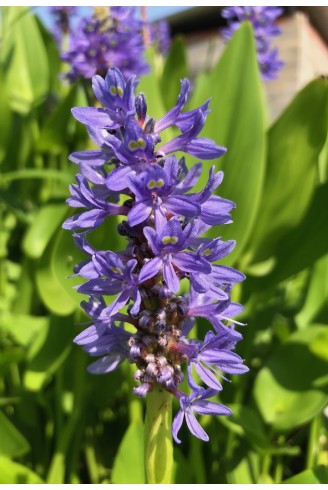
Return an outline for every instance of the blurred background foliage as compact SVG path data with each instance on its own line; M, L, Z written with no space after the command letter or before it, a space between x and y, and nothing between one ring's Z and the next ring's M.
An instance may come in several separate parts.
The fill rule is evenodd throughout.
M227 154L216 163L226 174L218 193L238 203L233 215L234 223L219 230L223 237L237 239L237 247L227 260L247 275L247 279L234 294L246 307L240 320L247 323L237 350L250 368L250 372L225 384L220 400L233 408L233 416L204 418L202 422L210 437L210 443L202 443L183 430L181 447L175 447L174 483L328 483L328 218L328 147L327 132L328 110L328 80L322 77L313 81L298 93L276 122L268 122L251 29L246 24L232 38L214 69L196 77L188 108L194 108L211 96L211 110L202 134L229 148ZM71 117L70 107L89 105L84 82L66 86L59 77L62 67L56 42L37 17L21 7L5 7L1 14L0 85L0 474L0 483L144 483L143 456L143 402L131 395L132 369L128 364L110 375L98 377L86 373L87 355L71 342L86 319L79 306L80 298L72 287L77 280L67 278L81 258L69 233L60 228L69 212L64 200L68 197L68 183L73 182L76 167L66 159L70 152L87 148L90 144L83 127ZM149 48L150 74L140 78L139 90L146 93L150 114L158 117L175 104L181 78L188 75L184 41L176 37L165 60ZM109 219L99 240L104 248L119 248L119 242L114 243L115 221Z

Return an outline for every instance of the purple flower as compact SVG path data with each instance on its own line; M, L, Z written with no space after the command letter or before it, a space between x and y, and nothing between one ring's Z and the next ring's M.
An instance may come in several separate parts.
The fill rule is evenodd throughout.
M119 67L125 77L134 74L140 75L146 73L149 69L144 57L145 48L142 33L143 24L136 16L136 9L129 7L110 7L110 9L103 8L99 10L95 9L92 16L82 18L74 30L70 29L70 48L62 54L62 59L70 65L70 70L65 77L72 81L80 78L91 78L96 74L105 75L111 66Z
M151 44L156 46L158 50L162 55L166 55L170 47L171 42L170 33L170 29L169 25L166 21L162 20L160 21L154 22L150 24L150 38Z
M248 371L239 355L233 351L242 336L235 328L242 323L232 319L242 311L241 305L232 302L230 294L234 285L244 280L246 276L233 268L217 263L231 252L235 245L234 240L209 239L203 234L212 226L231 222L230 212L235 204L215 194L224 176L212 166L201 190L194 191L202 172L202 163L198 162L188 168L184 157L178 159L174 152L179 151L208 160L222 155L226 150L210 140L199 137L208 113L209 101L197 108L184 112L190 87L189 80L183 79L176 105L157 121L148 115L145 94L134 94L137 84L134 74L126 80L118 68L112 67L104 78L97 75L93 78L93 89L103 108L73 108L73 115L86 126L91 139L98 149L75 152L69 158L79 166L81 174L76 175L77 184L70 185L71 196L66 200L70 206L87 209L65 221L63 227L74 231L75 244L87 257L74 267L74 274L86 282L77 287L80 293L89 295L89 301L82 301L81 306L90 318L90 326L74 339L89 354L100 358L89 367L90 372L97 374L112 372L125 360L136 365L134 394L143 398L156 384L179 398L180 410L172 423L173 437L179 442L177 435L184 417L192 434L205 441L209 438L197 421L194 414L229 415L230 409L208 399L223 389L222 381L227 374L240 374ZM125 250L97 249L92 242L92 230L101 225L111 215L122 216L116 231L127 240ZM202 339L191 337L196 317L205 318L213 325ZM180 134L162 145L160 133L173 125ZM182 280L190 282L189 292L183 296L178 294ZM180 387L185 375L191 394L182 392ZM125 16L123 7L116 15ZM199 375L200 383L196 384L195 372Z
M161 230L160 225L156 230L151 227L144 227L144 234L155 257L146 262L141 269L139 277L140 282L144 282L155 276L161 269L163 272L164 279L168 288L174 293L178 292L180 287L180 282L177 273L183 272L179 277L183 277L185 272L190 273L210 273L211 267L207 260L200 255L192 252L184 252L183 250L188 247L192 238L197 231L197 225L194 223L190 223L183 229L176 218L173 218L166 223Z
M191 433L198 438L204 441L208 441L209 437L197 420L193 412L203 415L228 415L232 413L229 408L215 402L209 401L206 399L212 397L216 394L216 390L210 389L206 390L200 389L192 392L189 396L183 395L179 397L180 405L180 409L174 419L172 425L172 432L174 440L180 445L181 441L178 437L178 433L181 427L184 417Z
M76 15L77 11L77 7L71 6L54 6L49 8L55 24L54 35L59 45L62 40L63 35L68 34L70 27L70 20L72 16Z
M220 31L226 39L230 39L243 21L249 21L252 25L255 38L259 67L264 80L271 80L277 78L278 71L285 65L282 61L278 59L278 49L270 49L270 45L269 38L281 34L281 29L275 23L276 19L283 13L282 9L278 7L264 7L260 6L254 7L225 7L222 11L222 16L227 19L228 27Z

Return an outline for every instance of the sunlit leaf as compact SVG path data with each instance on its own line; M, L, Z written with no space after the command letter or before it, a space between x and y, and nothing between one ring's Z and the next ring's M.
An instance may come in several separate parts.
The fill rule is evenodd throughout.
M253 258L253 262L261 261L267 258L274 252L279 252L279 245L278 240L290 230L300 223L309 204L318 179L318 158L327 137L327 124L328 82L323 77L312 82L296 95L294 99L270 130L268 136L268 161L262 200L259 213L251 242Z
M112 483L117 484L145 484L144 463L144 428L142 422L132 422L129 426L123 438L114 461L112 476Z
M74 336L73 330L74 324L73 316L69 316L65 318L51 316L48 328L45 328L35 340L29 352L29 362L24 377L24 384L27 389L33 391L38 391L61 365L69 353L72 346L72 340Z
M0 454L11 458L22 456L30 450L30 445L25 438L5 415L4 413L0 411Z
M224 171L224 179L217 191L218 194L235 202L237 206L232 214L234 223L221 227L219 231L214 228L215 236L222 234L224 238L235 239L238 245L233 253L226 259L226 263L233 263L241 253L249 237L254 225L262 191L265 163L265 115L262 90L251 26L245 23L235 34L230 41L218 63L209 76L202 76L196 85L195 96L191 99L190 108L198 106L211 97L210 108L212 112L208 116L201 135L212 139L219 145L227 147L227 153L217 161L217 167ZM202 179L207 179L206 171Z
M64 204L49 204L44 206L43 206L35 216L31 225L27 231L24 237L22 246L25 254L34 259L39 258L43 254L48 243L55 231L62 223L67 212L67 206Z
M311 271L306 298L301 310L296 317L297 324L302 328L306 327L310 323L315 319L316 315L326 308L328 308L328 255L325 255L315 263Z
M274 266L272 271L267 275L262 278L249 278L245 286L251 289L257 289L272 288L278 283L308 267L313 265L317 259L326 254L327 250L328 230L328 221L323 210L327 209L328 205L328 183L317 187L312 199L310 205L301 222L278 241L274 259Z
M50 116L45 123L40 133L39 139L37 143L37 146L40 151L51 152L58 154L66 150L66 146L70 140L71 136L71 132L69 130L73 122L75 121L71 113L71 108L77 105L77 94L80 89L76 83L70 89L68 93L64 99L60 101L54 112Z
M308 469L282 482L284 484L317 484L328 483L328 467L319 466L319 467Z
M168 52L160 84L163 100L168 111L170 109L175 105L180 89L180 80L188 76L187 67L187 63L185 47L183 39L180 37L176 37Z
M327 327L313 326L309 329L296 332L270 356L264 367L259 372L255 381L254 394L256 402L263 417L266 422L273 425L277 431L287 431L309 421L313 417L324 408L328 401L328 394L327 383L319 390L318 381L327 375L328 363L318 357L311 352L309 346L324 333Z
M47 56L44 44L35 17L30 13L26 7L10 7L8 10L8 31L4 33L4 46L3 48L9 59L6 80L11 106L16 111L25 114L42 101L48 92L49 86L49 70Z
M67 315L72 313L76 309L77 305L76 301L73 300L71 296L62 285L57 276L58 271L54 269L53 259L54 257L54 248L55 242L51 242L48 246L44 254L37 264L36 273L35 271L36 282L39 294L42 300L50 311L58 315ZM69 272L72 273L72 258L68 254L65 259L68 260L71 267ZM58 233L62 233L62 229L61 231Z
M40 484L45 483L39 476L27 467L21 464L12 461L8 458L0 455L0 484Z

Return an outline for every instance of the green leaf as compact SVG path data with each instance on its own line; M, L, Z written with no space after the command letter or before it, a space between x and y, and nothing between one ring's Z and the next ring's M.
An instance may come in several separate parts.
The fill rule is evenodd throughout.
M228 419L230 423L236 423L241 426L247 438L252 444L262 448L269 448L271 444L267 434L263 423L258 413L253 409L249 407L240 405L229 405L233 413Z
M64 204L60 205L56 204L47 204L40 209L34 218L32 223L25 235L23 239L23 250L25 254L34 259L40 258L44 252L47 245L58 227L63 223L67 210L67 206Z
M74 119L71 113L71 108L77 105L76 103L78 92L81 88L75 83L70 89L67 95L60 102L53 113L49 117L46 121L40 133L39 139L37 143L37 147L39 151L47 152L51 152L55 154L60 154L66 147L71 137L71 131L69 131Z
M25 438L5 415L1 410L0 413L0 454L8 457L13 458L21 456L27 453L30 449L30 445Z
M141 78L138 87L138 92L142 92L145 94L147 102L147 112L150 117L153 117L157 120L164 116L166 112L165 106L160 85L159 77L156 74L155 66L156 62L156 54L154 49L148 49L146 55L147 61L150 65L151 68L149 73ZM166 129L161 135L162 143L169 141L173 137L171 129Z
M0 105L1 109L0 126L0 164L1 164L6 152L10 138L11 129L12 121L12 114L10 109L9 104L8 96L6 86L4 82L4 77L2 73L0 73Z
M58 315L68 315L74 312L77 307L77 299L74 300L71 295L58 278L59 271L56 268L54 262L56 255L56 247L58 242L58 237L57 239L48 245L45 252L41 258L37 263L37 267L35 273L37 288L41 299L50 311ZM66 256L61 256L62 260L67 260L61 265L69 270L69 274L72 274L73 264L78 263L74 261L75 254L72 258L66 251ZM69 282L66 278L68 274L67 274L61 279ZM60 230L58 236L62 236L63 230ZM76 254L80 253L76 248ZM70 286L73 287L72 281ZM70 237L69 233L65 233Z
M189 107L194 108L203 103L207 98L211 98L210 109L212 110L207 119L201 135L212 139L219 145L225 146L228 150L226 154L218 160L218 167L224 171L224 179L217 191L219 195L235 202L237 206L232 215L233 223L220 228L220 234L226 239L234 238L237 242L236 248L224 262L231 264L240 256L254 226L262 191L265 163L265 114L261 81L259 75L255 46L251 27L246 22L235 34L227 46L217 65L209 76L202 76L196 85L195 95L192 99ZM207 172L204 172L203 185L207 179ZM211 232L218 236L218 231L215 229Z
M23 114L27 113L44 99L49 89L49 71L47 55L40 31L35 17L30 13L26 7L10 7L8 10L8 32L4 32L4 55L7 55L8 69L6 76L6 82L12 109Z
M328 81L320 78L307 85L294 99L270 130L268 136L268 156L267 169L260 210L251 243L253 257L252 262L261 262L280 249L277 241L291 229L300 223L308 207L318 179L318 158L327 137L327 121Z
M184 455L180 448L175 446L174 449L174 461L173 468L172 483L177 484L188 484L193 483L192 479L192 475L190 469L190 464ZM199 466L199 459L198 464Z
M296 316L296 320L297 324L300 328L304 328L315 319L316 315L327 306L328 298L328 255L325 255L314 264L308 283L308 288L304 304L301 310Z
M8 458L0 455L0 484L43 484L45 483L38 475L28 468L22 465L12 461Z
M249 278L245 285L250 289L258 289L273 288L275 285L306 268L313 265L316 260L327 253L328 227L328 221L323 210L328 208L328 183L317 187L310 205L305 215L299 225L293 229L278 241L273 270L266 276L262 278Z
M241 458L233 469L227 473L227 479L229 484L252 484L256 483L260 473L260 459L258 454L252 451L247 451L245 455Z
M310 351L316 356L325 361L328 363L328 328L324 328L316 337L310 342L309 347Z
M140 422L132 422L125 433L120 445L116 456L114 462L112 473L112 484L145 484L144 461L144 453L143 449L144 443L144 425Z
M315 484L328 483L328 467L319 466L318 467L306 470L282 482L284 484Z
M72 347L72 340L74 336L74 320L72 315L65 318L52 316L51 315L49 325L41 331L31 347L28 355L29 361L24 376L24 386L31 391L39 391L42 387L50 378L62 364L67 357Z
M8 331L18 344L26 347L30 346L37 336L43 332L48 329L49 323L49 317L45 316L36 316L21 314L14 314L10 316L9 321L7 327Z
M254 388L254 396L259 409L265 421L270 424L278 431L287 431L307 422L323 409L328 402L327 387L324 391L319 389L320 382L327 373L328 363L313 354L309 346L321 338L327 327L313 326L312 327L292 334L287 341L275 350L257 376Z
M166 61L160 83L163 100L167 110L171 109L175 105L180 89L180 80L186 77L188 73L185 47L183 38L177 37L172 44L167 56Z
M48 59L49 73L50 85L49 89L51 93L58 90L62 84L59 74L61 70L61 66L60 51L58 46L52 33L49 32L43 24L40 18L36 15L36 20L41 34L46 51Z
M22 348L12 347L8 347L1 353L0 360L0 374L4 374L8 371L11 364L20 362L20 361L24 359L26 354L24 350Z

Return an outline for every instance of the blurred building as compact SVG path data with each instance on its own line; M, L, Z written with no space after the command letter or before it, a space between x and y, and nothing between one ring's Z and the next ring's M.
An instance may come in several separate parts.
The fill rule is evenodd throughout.
M271 117L275 118L291 100L296 92L314 78L324 75L328 77L328 7L283 7L284 13L279 19L279 24L282 29L282 35L272 39L272 45L278 47L280 52L280 57L286 64L279 74L279 79L265 83ZM190 73L193 78L201 70L210 68L216 63L224 47L224 41L218 30L225 25L225 20L221 16L222 7L193 7L188 10L171 15L167 19L170 25L172 34L183 34L186 41Z

